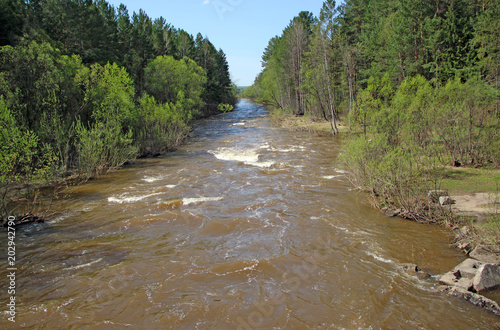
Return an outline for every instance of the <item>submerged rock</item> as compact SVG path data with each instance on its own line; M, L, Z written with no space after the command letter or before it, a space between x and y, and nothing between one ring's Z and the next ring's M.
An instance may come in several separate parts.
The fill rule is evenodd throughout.
M417 276L420 280L426 279L431 277L432 276L428 273L422 270L418 265L410 263L405 263L400 265L406 273L412 276Z
M496 315L500 316L500 306L494 301L479 294L468 291L461 288L456 287L452 287L446 286L448 287L440 288L440 291L449 295L452 296L458 297L467 301L475 305L483 308Z
M385 208L381 209L381 211L382 213L389 217L396 217L401 214L401 210L400 209L390 208Z
M17 216L13 222L13 227L17 227L23 225L34 223L40 223L44 222L44 219L38 216L31 213L29 213L18 217ZM8 227L8 223L12 223L4 220L2 222L4 227Z
M414 275L421 270L418 265L409 263L408 263L401 264L401 265L404 271L411 275Z

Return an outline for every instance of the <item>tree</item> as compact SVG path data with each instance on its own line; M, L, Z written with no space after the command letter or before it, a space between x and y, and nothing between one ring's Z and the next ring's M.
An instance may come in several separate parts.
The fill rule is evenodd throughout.
M22 1L18 0L0 0L0 46L8 45L12 45L15 43L16 39L20 37L22 33L23 21L23 5Z
M175 103L180 100L180 92L192 107L189 110L192 115L201 109L203 103L201 98L206 80L206 72L192 60L186 57L180 60L176 60L171 56L159 56L146 67L146 92L154 97L158 103L164 103L170 102Z
M478 50L479 65L482 73L488 82L495 86L499 90L500 76L500 2L496 0L483 0L477 24L475 26L475 35L473 41Z
M133 157L137 151L133 144L132 136L133 136L132 128L137 120L134 116L134 88L133 83L125 69L120 67L116 64L108 64L103 67L98 64L93 64L90 69L84 69L79 78L84 88L84 106L90 109L92 114L90 121L77 120L75 125L76 135L76 149L78 156L78 167L80 174L85 180L95 175L105 174L110 170L120 166L129 159Z

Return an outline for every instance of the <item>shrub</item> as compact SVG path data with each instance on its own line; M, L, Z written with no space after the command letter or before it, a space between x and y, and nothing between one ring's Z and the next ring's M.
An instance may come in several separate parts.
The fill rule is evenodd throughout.
M111 120L104 122L98 122L94 123L88 128L78 119L76 126L76 132L77 138L76 147L78 155L78 171L81 177L86 180L94 176L103 174L122 165L128 160L134 157L137 150L132 144L132 130L124 134L120 123L115 120Z

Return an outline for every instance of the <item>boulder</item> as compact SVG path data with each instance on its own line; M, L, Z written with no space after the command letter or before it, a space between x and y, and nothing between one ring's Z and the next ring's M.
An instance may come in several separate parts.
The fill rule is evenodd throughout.
M474 289L478 292L486 291L494 289L500 287L500 267L495 264L482 264L473 278L473 283Z
M440 195L439 200L440 205L444 206L447 205L451 205L456 203L456 201L452 199L448 196L441 196Z
M427 195L430 200L434 203L438 203L441 196L449 196L448 192L445 190L430 190Z
M475 249L470 252L469 255L470 257L478 260L485 263L491 263L495 264L500 265L500 255L499 253L494 251L486 246L482 245L478 245Z
M461 288L465 290L469 290L473 288L473 285L472 280L461 276L460 271L455 271L457 272L449 272L445 274L439 279L439 283L453 287L457 287Z
M457 266L451 271L443 275L439 280L440 283L443 284L464 289L465 290L471 290L473 287L473 280L476 274L482 263L474 259L469 258Z

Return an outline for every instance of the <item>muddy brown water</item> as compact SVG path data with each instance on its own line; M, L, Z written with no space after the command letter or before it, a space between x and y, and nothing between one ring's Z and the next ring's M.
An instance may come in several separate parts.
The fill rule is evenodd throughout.
M370 207L361 193L354 191L335 161L342 148L338 140L272 127L265 107L241 100L234 111L198 123L187 143L177 151L159 158L137 160L135 164L82 186L68 188L52 207L58 213L44 223L25 227L17 232L16 324L9 322L4 312L0 328L24 327L45 329L74 328L121 329L126 327L141 329L242 329L407 328L489 328L500 319L466 302L432 292L437 285L435 278L421 280L403 273L397 263L414 262L435 275L448 271L465 258L449 246L450 237L443 229L386 217ZM7 290L4 284L1 293L2 311L6 310ZM8 266L1 266L0 277L6 278ZM1 252L1 260L7 260L5 242Z

